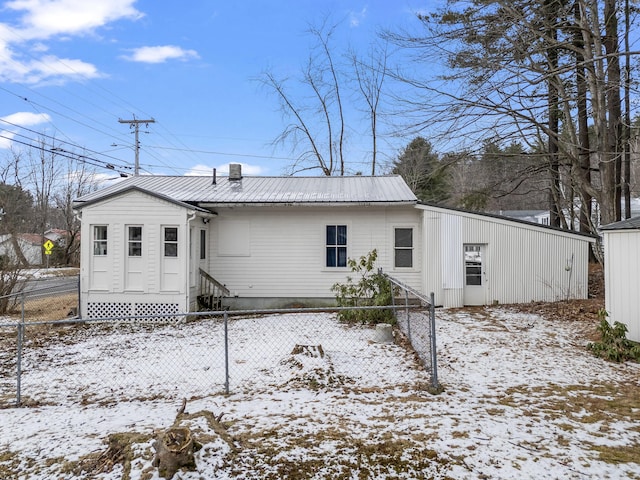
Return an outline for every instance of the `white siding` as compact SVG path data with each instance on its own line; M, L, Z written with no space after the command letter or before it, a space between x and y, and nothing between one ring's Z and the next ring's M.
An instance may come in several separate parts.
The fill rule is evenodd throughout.
M256 207L217 209L218 217L212 220L211 234L213 245L209 273L227 286L233 295L242 297L291 298L332 298L331 286L337 282L344 282L351 273L347 268L326 268L325 263L326 225L347 225L347 257L356 259L377 248L378 255L377 267L421 290L422 239L420 213L412 208L376 207L375 206L343 208L333 207ZM414 249L413 268L394 269L394 231L396 227L414 227Z
M612 323L616 321L626 324L628 329L627 338L640 343L640 309L638 305L638 292L640 265L640 231L633 229L616 231L604 231L605 261L604 269L605 275L605 308L609 315L609 319Z
M419 206L425 212L425 229L441 227L441 232L426 235L425 254L437 262L439 268L425 268L424 277L425 292L433 291L436 295L436 302L447 307L463 307L463 288L453 281L463 268L463 256L461 243L485 245L485 262L487 297L489 303L509 304L536 301L554 301L566 298L586 298L588 293L588 246L591 239L572 234L469 213L449 211L435 207ZM460 247L460 252L456 254L455 249ZM447 273L438 274L439 269Z
M147 304L170 302L179 306L179 311L187 311L187 261L189 253L188 242L188 212L185 208L140 192L133 191L123 195L114 197L82 208L82 232L83 244L81 264L81 287L82 312L85 316L89 303ZM134 259L133 263L128 262L127 225L143 225L143 257ZM178 226L178 258L168 260L163 257L162 226ZM93 256L93 225L108 225L108 246L107 255L103 257ZM133 277L128 273L127 268L133 268Z
M360 206L256 206L216 207L216 215L207 225L189 208L134 190L82 207L82 235L81 288L83 316L89 304L118 304L125 311L137 302L151 314L155 304L169 303L183 312L194 306L197 292L197 266L201 267L241 299L333 299L332 284L345 281L353 273L347 268L329 268L325 265L327 225L347 225L347 256L355 260L376 249L378 253L377 267L427 295L434 292L437 303L448 307L462 306L464 299L463 244L482 244L485 252L486 300L503 304L536 301L553 301L567 298L587 298L589 238L501 219L429 206L380 206L372 204ZM413 267L394 268L394 228L413 228ZM143 225L143 262L127 263L127 225ZM92 225L108 225L108 256L93 257ZM163 229L166 225L178 227L178 258L164 258ZM199 259L199 231L204 228L207 232L208 251L205 260ZM126 273L135 265L135 278ZM190 233L196 236L189 242Z

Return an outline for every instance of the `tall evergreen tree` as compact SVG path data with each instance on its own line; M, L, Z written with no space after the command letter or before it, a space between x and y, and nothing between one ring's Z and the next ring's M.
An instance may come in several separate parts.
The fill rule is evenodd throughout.
M602 223L614 222L619 216L620 195L621 123L620 93L621 87L619 38L617 16L620 11L620 0L450 0L446 7L433 14L419 16L423 34L389 34L388 38L416 53L419 60L441 58L449 69L438 78L416 78L415 74L405 78L408 84L418 87L418 93L409 101L406 111L422 113L422 117L413 127L444 130L447 139L464 138L467 144L486 140L502 143L516 141L530 148L547 145L550 210L559 216L561 191L576 191L576 203L588 207L591 196L598 201ZM564 184L562 158L571 164L569 184ZM594 134L589 138L585 131L585 117ZM588 212L584 212L583 224L586 228Z
M440 160L438 155L433 150L431 143L422 137L417 137L410 142L408 146L404 148L393 164L392 173L401 175L419 200L430 203L442 203L448 199L450 191L447 167Z

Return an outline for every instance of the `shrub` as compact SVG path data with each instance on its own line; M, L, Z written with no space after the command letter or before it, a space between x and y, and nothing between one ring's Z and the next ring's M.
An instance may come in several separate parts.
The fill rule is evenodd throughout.
M626 325L617 321L612 324L607 320L608 314L603 308L597 313L601 320L598 329L601 335L601 341L587 344L588 349L596 355L607 360L617 362L623 362L629 360L640 360L640 346L626 338L626 334L628 330Z
M390 306L392 292L390 283L383 274L376 270L374 266L377 258L377 250L374 249L365 256L361 256L358 260L348 259L347 263L350 269L358 277L356 281L351 276L347 276L346 283L335 283L331 289L335 294L338 305L342 307L375 306ZM354 309L339 312L339 319L347 322L367 324L382 323L395 323L395 318L391 309L377 310L362 310Z

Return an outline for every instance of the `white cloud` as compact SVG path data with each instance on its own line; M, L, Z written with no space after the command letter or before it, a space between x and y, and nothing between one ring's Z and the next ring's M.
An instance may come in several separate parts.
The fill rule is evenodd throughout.
M90 79L102 76L94 65L81 60L61 58L51 55L47 55L38 59L25 62L21 62L14 58L4 61L0 59L0 80L10 82L18 82L27 84L56 83L63 83L71 79Z
M139 19L144 15L133 7L135 0L118 0L100 1L78 0L14 0L5 3L4 8L24 13L21 19L22 26L19 33L22 38L29 39L45 39L55 35L80 35L85 34L116 20L125 19Z
M0 149L5 150L3 149L8 149L10 148L12 144L12 140L15 136L15 132L4 131L0 131Z
M363 20L365 19L367 12L367 8L365 7L364 6L360 12L351 11L349 14L349 23L351 27L358 27Z
M32 49L33 52L37 52L40 53L48 51L49 49L48 45L45 44L41 42L36 42L38 43L33 44Z
M207 165L199 164L192 167L184 176L192 176L213 175L213 168L216 168L217 175L227 176L229 173L229 163L228 163L214 167ZM264 174L265 171L263 167L256 165L252 165L241 163L242 171L242 175L247 175L258 176ZM237 163L236 161L231 163Z
M207 165L199 164L190 168L190 169L186 174L185 172L185 176L193 176L212 175L213 167Z
M122 56L124 59L136 62L149 63L162 63L172 59L182 60L195 59L200 58L195 50L185 50L180 47L172 45L166 45L164 46L147 46L132 50L131 55Z
M10 148L12 144L12 140L15 136L18 130L18 126L27 127L49 122L51 119L48 114L38 114L30 112L17 112L0 118L0 126L7 127L7 129L0 131L0 149L6 149Z
M139 19L144 15L133 7L135 0L116 0L102 1L80 0L11 0L3 4L4 9L16 12L19 17L15 25L0 23L0 81L36 84L44 82L55 83L62 83L71 79L89 79L101 76L96 66L79 59L58 58L54 55L38 56L49 50L45 41L53 37L80 36L92 33L99 28L121 19ZM31 58L27 60L19 55L15 47L19 45L24 46L23 50L30 51Z
M0 120L21 126L30 126L37 125L43 123L49 122L51 119L48 114L38 114L30 112L17 112L0 118Z

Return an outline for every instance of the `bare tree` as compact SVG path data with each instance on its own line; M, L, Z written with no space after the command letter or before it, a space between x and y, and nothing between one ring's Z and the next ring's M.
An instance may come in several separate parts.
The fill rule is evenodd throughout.
M50 228L50 213L52 209L53 192L60 175L62 162L58 161L56 153L55 138L49 146L44 136L38 139L38 149L35 151L30 149L27 155L28 165L27 164L28 172L29 185L34 196L38 232L44 237L45 232Z
M383 47L372 47L365 59L359 59L356 53L351 53L351 59L358 87L367 106L367 113L369 118L372 144L371 171L371 176L376 174L378 147L377 143L378 137L378 110L382 92L383 85L386 77L387 69L387 62L389 58L386 41Z
M531 0L483 0L447 2L446 8L432 15L418 17L424 29L424 34L386 34L388 38L418 54L418 61L432 61L440 57L451 69L436 79L399 75L418 92L406 105L407 116L416 113L415 129L439 127L449 141L458 136L480 145L482 141L509 142L515 140L534 149L546 144L549 157L550 209L558 214L563 195L576 198L586 209L591 197L598 200L602 224L615 221L619 214L620 196L619 192L621 147L620 71L617 16L619 0L546 0L542 2ZM591 127L590 137L585 130L584 114Z
M291 142L294 151L299 150L300 145L304 145L301 152L291 168L293 174L306 170L320 169L324 175L330 176L334 173L333 151L331 145L331 139L332 135L330 117L326 125L329 139L328 153L316 139L315 126L313 115L308 118L302 106L298 106L288 93L285 87L285 81L277 79L272 72L265 72L259 80L275 92L280 102L285 115L294 117L294 121L288 125L275 141L281 143ZM321 102L320 106L327 119L327 106L320 95Z
M298 86L307 91L310 97L299 99L295 98L287 87L287 79L278 79L272 71L265 72L257 79L277 96L284 115L292 120L278 137L276 143L290 143L297 154L297 158L291 168L292 174L307 170L319 170L326 176L337 174L344 175L344 154L345 124L341 92L341 77L333 58L331 40L336 26L328 27L324 24L321 28L310 27L309 33L315 38L316 44L302 73L301 78L297 80Z
M323 175L344 175L347 171L347 132L358 132L362 118L352 113L364 110L369 130L365 135L356 133L358 138L370 137L372 148L370 162L372 175L376 174L379 162L378 155L379 151L378 140L380 134L379 109L382 96L382 87L386 79L388 54L386 46L373 48L368 52L368 56L360 57L352 51L348 53L335 49L334 38L338 25L329 26L326 20L318 27L311 27L308 32L314 42L307 62L299 78L280 78L271 69L262 73L257 80L277 97L285 117L289 122L277 138L276 143L290 145L296 158L291 168L291 174L312 170L320 170Z
M13 271L17 268L27 266L28 262L22 250L19 240L19 235L26 232L30 232L35 225L34 220L33 199L30 192L23 188L21 174L23 162L23 156L21 151L13 149L5 160L0 171L0 208L2 212L1 232L8 235L8 240L11 244L15 259L10 254L3 262L3 269L8 269L11 273L10 277L13 277ZM15 282L8 282L9 286Z
M74 200L97 189L98 187L93 169L88 168L86 163L79 158L67 158L66 169L63 175L64 180L53 196L58 217L57 221L59 226L67 232L64 244L60 246L62 255L61 262L67 266L78 262L78 255L80 247L80 222L74 213L72 204Z

